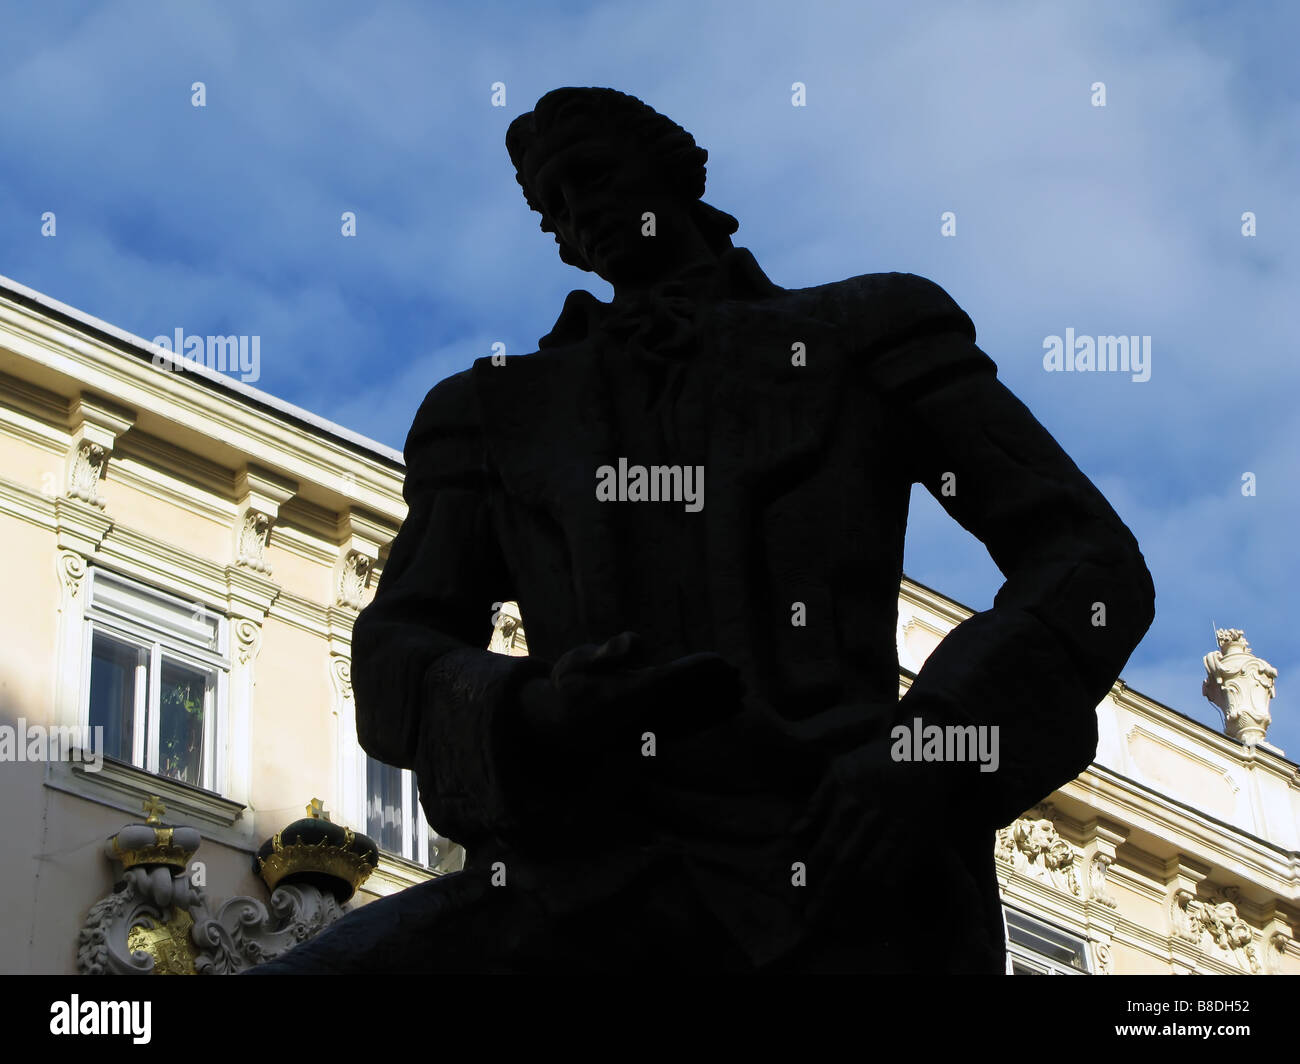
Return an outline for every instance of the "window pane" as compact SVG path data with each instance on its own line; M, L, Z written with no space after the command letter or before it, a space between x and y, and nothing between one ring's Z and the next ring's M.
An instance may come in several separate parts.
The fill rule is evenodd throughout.
M110 637L100 632L93 635L89 709L89 726L103 728L103 751L105 755L128 763L132 761L133 752L137 673L141 653L136 646Z
M382 850L401 855L403 842L402 797L402 770L367 757L367 834L376 841Z
M160 774L198 786L204 786L208 783L203 777L204 751L204 729L211 672L164 658L161 669L159 700L159 751L158 764Z
M1083 940L1014 910L1005 910L1009 943L1020 953L1050 962L1044 966L1046 970L1053 970L1058 966L1083 973L1087 971L1085 952L1086 945ZM1027 956L1020 956L1016 961L1021 964L1032 963Z

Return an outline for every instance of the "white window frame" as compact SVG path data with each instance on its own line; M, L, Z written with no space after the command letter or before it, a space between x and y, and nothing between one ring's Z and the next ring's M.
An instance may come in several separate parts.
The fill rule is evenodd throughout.
M1085 937L1044 920L1041 916L1008 906L1003 906L1004 938L1006 946L1006 974L1013 974L1013 962L1036 970L1038 974L1057 975L1081 975L1092 974L1088 942ZM1012 940L1011 929L1008 917L1012 913L1020 920L1025 921L1046 933L1044 937L1057 936L1067 939L1079 947L1078 952L1083 965L1082 969L1063 964Z
M135 647L138 653L134 733L131 766L179 785L225 796L229 786L229 748L230 732L229 701L230 679L229 622L224 613L211 606L186 599L99 566L89 566L87 573L86 605L83 616L81 680L78 702L79 725L89 726L93 645L96 632ZM161 774L159 746L161 671L165 659L209 672L214 679L205 692L204 749L201 783L184 782ZM149 623L148 619L98 599L97 590L103 583L129 595L157 598L178 609L215 621L216 650L178 632L167 632ZM144 669L150 680L142 686L138 678Z

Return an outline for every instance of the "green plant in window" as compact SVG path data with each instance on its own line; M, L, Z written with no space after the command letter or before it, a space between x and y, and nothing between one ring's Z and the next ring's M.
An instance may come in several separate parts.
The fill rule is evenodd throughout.
M161 707L160 732L160 756L163 774L185 782L198 783L197 779L191 779L191 772L197 775L202 744L203 729L204 693L202 684L190 679L164 683L160 696Z

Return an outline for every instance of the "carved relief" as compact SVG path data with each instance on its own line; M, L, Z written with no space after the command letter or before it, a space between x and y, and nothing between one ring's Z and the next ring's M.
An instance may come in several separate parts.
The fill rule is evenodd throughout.
M1015 871L1047 883L1064 892L1077 896L1082 892L1075 868L1077 856L1070 843L1059 835L1050 817L1050 807L1042 806L998 832L995 845L995 855L997 859L1011 865Z
M1282 964L1292 937L1284 931L1275 931L1268 939L1268 950L1269 968L1272 973L1279 974L1283 971Z
M1258 973L1262 967L1254 941L1254 931L1239 917L1235 903L1222 897L1206 901L1198 898L1190 891L1181 888L1175 894L1171 903L1175 936L1199 946L1205 952L1217 955L1252 973Z
M268 575L271 571L266 559L266 552L273 519L266 513L250 508L244 512L238 534L236 563Z
M198 974L233 974L277 957L310 938L343 915L343 909L333 895L309 884L283 884L272 891L269 906L254 898L242 896L227 900L213 915L208 911L206 901L202 901L199 919L195 922L192 937L201 946L194 966Z
M1226 734L1251 745L1263 741L1270 722L1269 704L1275 693L1276 669L1253 653L1241 629L1219 629L1215 634L1220 649L1205 656L1204 661L1207 676L1203 684L1203 693L1223 714Z
M351 658L341 655L332 655L331 660L331 675L342 700L351 700L353 696L351 676Z
M58 570L61 584L65 590L69 598L76 598L82 586L87 569L86 559L74 551L59 551L58 558Z
M232 627L235 635L237 660L242 665L247 665L261 651L262 633L261 626L255 621L244 617L235 621Z
M1098 853L1093 855L1092 859L1089 865L1089 883L1091 899L1110 907L1117 907L1117 902L1107 889L1107 879L1110 866L1115 858L1103 853Z
M343 560L339 575L337 599L337 605L360 609L362 604L362 595L367 585L371 567L371 559L358 551L348 551Z
M269 905L245 895L229 899L213 913L202 887L193 882L187 865L200 844L200 834L194 828L165 826L160 819L166 808L153 795L143 806L149 817L145 824L130 824L106 843L105 854L124 869L116 890L93 905L78 935L77 968L83 974L233 974L275 958L314 935L345 914L340 897L349 898L327 882L299 881L279 883L279 879L302 871L319 872L339 855L336 847L319 843L301 848L296 865L288 857L275 880L262 876L272 888ZM368 875L376 859L373 840L361 837L361 854L346 873L353 889ZM312 800L312 817L322 816L319 800ZM291 832L304 821L284 829Z
M88 439L81 439L73 455L69 478L68 495L103 509L105 503L98 493L98 484L105 468L107 453L104 447Z
M335 896L310 884L284 884L272 891L269 907L256 899L240 895L225 902L213 914L203 890L190 884L188 872L174 874L168 869L137 867L126 870L122 887L94 905L78 937L77 970L82 974L232 974L276 957L311 937L344 914ZM166 899L158 888L165 881Z

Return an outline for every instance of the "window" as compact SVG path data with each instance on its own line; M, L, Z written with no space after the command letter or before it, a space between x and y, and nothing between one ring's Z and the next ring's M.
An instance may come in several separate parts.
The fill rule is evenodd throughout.
M1059 929L1016 910L1004 909L1008 953L1007 974L1030 974L1069 975L1088 974L1086 940Z
M426 821L418 801L418 792L414 773L366 757L366 832L384 851L430 868L437 867L443 855L439 849L439 841L445 848L448 842L440 839Z
M225 619L209 608L161 592L102 569L91 569L86 617L86 677L82 702L82 720L91 727L103 727L103 755L157 775L218 793L224 781L223 720L228 674Z

